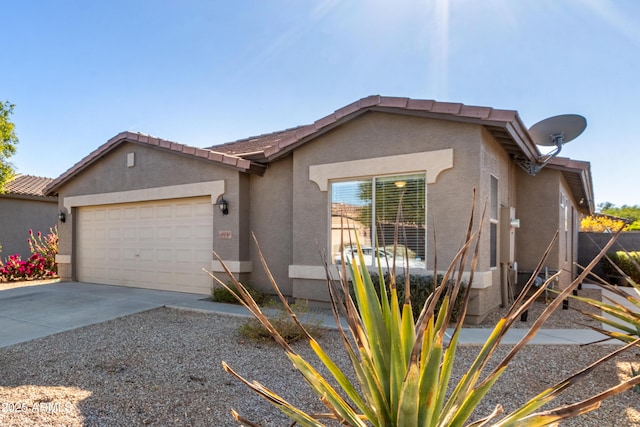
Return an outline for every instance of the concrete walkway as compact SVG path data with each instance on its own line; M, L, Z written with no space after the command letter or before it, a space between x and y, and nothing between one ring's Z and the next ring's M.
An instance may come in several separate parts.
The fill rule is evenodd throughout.
M162 307L220 313L239 316L249 316L248 312L241 306L217 303L204 300L206 296L193 294L74 282L65 282L45 285L22 287L0 291L0 348L84 326L100 323L112 319ZM564 329L545 329L538 332L530 344L584 344L601 340L604 336L590 330ZM464 328L461 333L460 343L466 345L483 344L492 330L481 328ZM511 329L503 340L503 344L516 344L524 335L527 329ZM322 316L323 324L328 327L335 328L336 324L332 316Z

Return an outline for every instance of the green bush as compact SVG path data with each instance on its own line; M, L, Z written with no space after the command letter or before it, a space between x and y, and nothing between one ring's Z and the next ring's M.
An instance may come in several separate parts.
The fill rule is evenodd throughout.
M617 266L636 283L640 283L640 270L636 264L640 264L640 252L634 252L619 251L615 252L612 252L607 255L609 259L605 258L601 259L600 264L606 276L620 276L620 274L612 264L613 263Z
M409 288L414 320L418 317L427 299L435 290L433 275L418 275L410 274ZM404 301L405 295L405 274L396 275L397 293L399 301ZM462 290L458 295L454 303L451 321L455 321L461 309L464 298L464 293ZM380 280L378 274L372 272L371 275L377 295L380 297ZM444 293L436 306L436 311L436 316L444 298ZM353 286L351 286L350 291L352 299L356 302ZM385 283L389 283L389 274L385 272L384 279ZM438 283L442 282L442 275L438 275ZM387 296L390 297L390 290L387 288Z
M225 303L230 304L240 304L230 291L228 289L221 287L217 287L213 286L211 293L211 299L215 302ZM247 290L254 300L260 305L264 303L266 299L266 295L260 290L250 286L246 286Z

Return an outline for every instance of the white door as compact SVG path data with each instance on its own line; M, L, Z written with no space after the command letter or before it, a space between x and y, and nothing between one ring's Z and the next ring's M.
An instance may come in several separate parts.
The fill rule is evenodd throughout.
M77 275L78 281L195 293L209 294L212 283L211 277L201 269L211 269L213 237L213 206L209 197L179 199L82 207L78 209L76 248Z

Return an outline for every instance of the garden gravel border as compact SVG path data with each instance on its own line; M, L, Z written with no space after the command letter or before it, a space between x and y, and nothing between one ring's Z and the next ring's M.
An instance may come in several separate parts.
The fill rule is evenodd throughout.
M248 379L262 382L293 403L313 411L324 410L279 348L268 342L259 344L245 340L236 331L245 319L218 314L161 308L0 349L0 426L128 426L132 425L177 426L235 426L229 410L234 408L247 418L264 426L283 426L292 424L269 404L253 394L248 388L223 371L220 364L223 360ZM561 378L583 367L616 347L609 345L593 345L586 347L574 345L551 346L529 345L524 348L479 408L478 416L487 414L500 402L507 412ZM629 391L604 402L600 409L562 424L569 426L640 426L640 394ZM631 363L638 369L638 351L632 350L597 370L589 379L559 399L558 404L574 402L587 394L610 386L629 375ZM345 368L346 357L336 331L324 331L320 341L330 354L338 355L339 363ZM479 349L475 346L460 346L454 376L459 377ZM293 347L308 359L315 359L305 344L299 343ZM510 346L500 346L497 356L505 355Z

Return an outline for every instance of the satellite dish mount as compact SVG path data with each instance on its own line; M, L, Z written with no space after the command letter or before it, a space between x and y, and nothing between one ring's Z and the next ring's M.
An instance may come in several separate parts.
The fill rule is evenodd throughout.
M574 139L582 133L586 127L586 119L580 115L570 114L551 117L543 120L535 124L529 129L529 133L536 145L547 146L555 146L554 150L538 158L533 161L521 158L516 160L517 164L527 171L530 175L534 176L555 157L560 153L564 144Z

